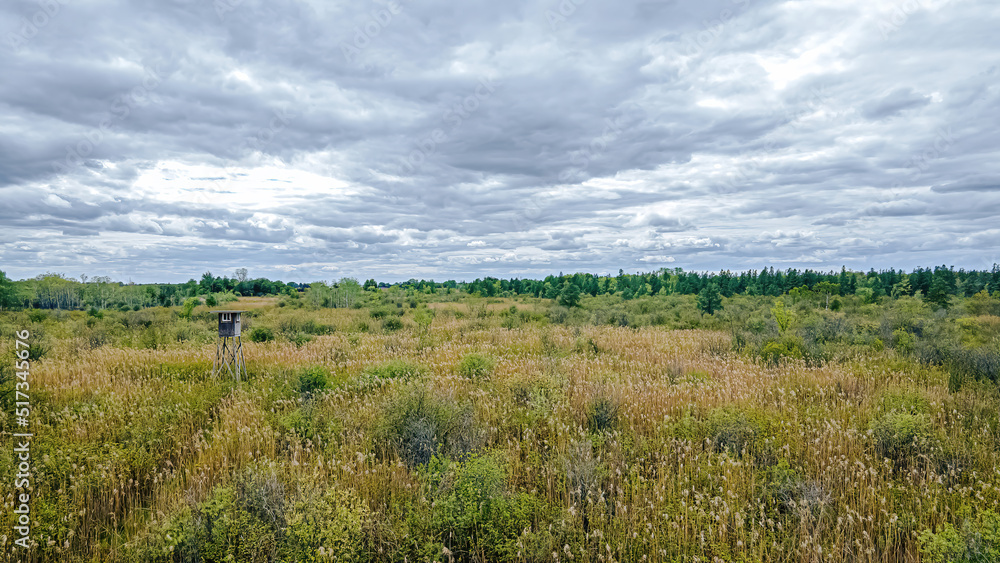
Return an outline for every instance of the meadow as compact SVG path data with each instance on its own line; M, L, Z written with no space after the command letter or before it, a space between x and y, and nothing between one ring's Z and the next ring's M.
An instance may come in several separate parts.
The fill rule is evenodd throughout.
M0 561L279 561L880 562L1000 561L1000 396L997 383L1000 349L1000 300L986 293L938 308L912 296L870 305L849 295L836 312L819 301L734 296L713 316L699 313L694 296L586 297L574 308L536 297L497 298L384 290L370 293L350 308L316 307L303 297L244 298L223 308L247 308L243 339L249 377L240 382L210 376L215 349L215 317L205 305L117 311L28 310L0 312L0 377L11 387L15 331L32 332L32 550L13 549L13 406L7 392L2 415Z

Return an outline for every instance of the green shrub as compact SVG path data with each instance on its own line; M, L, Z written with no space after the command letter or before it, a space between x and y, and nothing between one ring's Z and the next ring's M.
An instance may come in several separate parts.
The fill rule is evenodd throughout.
M381 364L366 368L362 373L362 379L369 383L378 383L378 380L384 381L395 380L409 380L426 375L426 369L421 365L408 362L404 360L392 360Z
M817 482L805 479L799 472L792 468L786 459L781 459L777 464L768 468L767 473L768 478L765 484L763 497L777 514L815 515L829 499L829 494L825 492Z
M205 299L205 302L206 306L210 307L214 307L218 305L218 301L214 294L208 294Z
M34 362L46 356L50 349L50 340L41 332L35 332L29 347L28 350L28 360Z
M952 524L946 522L938 531L924 530L919 535L920 551L927 563L950 563L969 560L965 558L966 547L964 540Z
M369 310L369 314L372 318L377 320L382 319L400 316L404 315L404 311L398 307L402 306L397 302L397 309L394 310L387 307L380 307Z
M313 336L309 334L300 332L301 333L296 333L289 337L289 341L296 345L298 347L302 346L313 340Z
M588 407L586 419L587 421L587 427L591 432L598 433L613 430L618 427L621 409L618 401L608 396L599 396L592 401Z
M329 381L328 376L330 371L323 366L313 366L302 369L299 373L298 389L301 393L310 394L327 388Z
M443 458L434 458L423 476L438 493L433 506L432 524L436 533L445 539L445 547L461 561L471 560L502 561L516 560L521 549L518 542L524 530L530 529L535 521L546 514L545 502L532 494L508 492L506 471L501 454L472 455L465 462L450 462Z
M918 537L920 544L920 552L924 556L923 560L932 563L972 563L1000 561L1000 515L992 510L982 510L973 518L969 507L961 507L958 512L959 520L956 525L946 522L935 531L930 529L922 530Z
M776 366L786 359L800 359L806 356L807 352L801 339L796 337L786 336L778 340L773 340L766 342L759 352L760 359L766 364L772 366Z
M914 351L915 345L915 339L912 334L904 329L900 328L893 331L890 342L890 346L898 352L905 354L910 354Z
M238 301L239 297L232 291L227 291L214 294L217 303L222 304L227 303L234 302Z
M263 562L274 561L317 562L338 561L356 562L363 560L364 537L363 530L371 515L366 503L351 490L314 484L307 481L292 492L287 491L275 474L265 470L246 469L236 475L231 484L214 488L208 498L193 507L185 507L151 531L145 538L126 547L130 560L152 562L168 561L218 563L234 561Z
M929 414L931 406L930 402L925 395L918 390L912 389L897 389L893 388L885 392L881 398L880 406L883 413L887 413L895 411L916 414Z
M474 448L479 441L471 406L459 405L439 399L422 387L414 386L402 389L384 411L376 433L376 441L380 446L383 453L393 452L410 468L428 463L436 453L452 456L463 456Z
M492 374L495 363L491 357L476 353L471 353L464 356L457 368L457 371L461 376L472 379L486 379Z
M317 322L315 319L298 315L282 315L277 322L277 328L291 340L296 334L317 335L321 335L328 334L334 331L334 327Z
M403 328L403 323L401 319L397 317L390 317L383 320L382 325L383 329L390 332L399 330Z
M207 500L199 504L193 515L191 526L193 533L184 538L191 544L181 547L180 552L197 554L206 562L275 560L285 525L284 514L285 503L284 489L273 474L259 474L251 469L239 474L232 485L216 488Z
M192 314L194 308L200 305L200 299L196 297L188 297L185 301L179 314L183 318L190 318Z
M248 336L250 341L258 343L274 341L275 337L274 331L266 327L254 327L249 331Z
M877 454L904 466L915 460L916 456L927 454L936 442L931 431L930 418L925 414L893 411L874 419L869 425L869 429L872 434L873 445Z
M985 381L995 383L1000 383L1000 354L997 350L985 347L974 349L959 348L952 351L947 361L949 372L949 387L952 392L957 391L965 383L969 381Z
M761 453L760 449L767 430L758 415L729 407L712 410L707 421L707 428L708 436L711 440L715 451L720 452L725 451L742 456L744 452L751 454Z
M303 492L300 497L290 504L284 516L287 527L280 552L284 561L307 562L332 561L362 561L363 531L365 523L371 516L367 504L351 490L335 487L310 487Z

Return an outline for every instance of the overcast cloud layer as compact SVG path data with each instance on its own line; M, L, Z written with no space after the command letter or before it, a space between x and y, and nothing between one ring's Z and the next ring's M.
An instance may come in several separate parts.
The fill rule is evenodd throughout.
M390 281L419 277L466 279L487 275L532 277L561 272L651 271L664 266L701 270L801 267L828 269L951 264L986 269L1000 259L1000 4L992 0L796 1L563 0L338 2L295 0L13 0L0 3L0 265L14 279L50 271L144 281L182 281L208 270L218 275L246 266L251 274L298 282L353 276Z

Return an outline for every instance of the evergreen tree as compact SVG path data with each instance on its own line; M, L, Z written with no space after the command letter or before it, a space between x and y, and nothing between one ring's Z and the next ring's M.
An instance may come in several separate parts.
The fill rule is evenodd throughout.
M561 305L568 307L574 307L579 303L581 296L580 289L574 284L568 281L565 281L559 296L558 301Z
M949 305L949 289L948 284L943 276L934 276L925 300L940 307L947 308Z
M710 283L703 288L699 293L697 297L697 306L703 313L712 314L717 311L722 309L722 297L718 287L715 283Z

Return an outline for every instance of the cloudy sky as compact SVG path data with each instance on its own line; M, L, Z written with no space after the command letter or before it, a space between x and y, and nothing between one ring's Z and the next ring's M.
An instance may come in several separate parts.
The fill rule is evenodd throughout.
M995 0L643 0L371 0L5 0L0 7L0 268L16 280L49 271L148 282L172 282L247 266L251 275L306 282L352 276L392 282L409 278L468 279L486 275L533 277L550 273L762 268L862 269L944 264L987 269L1000 259L1000 6Z

